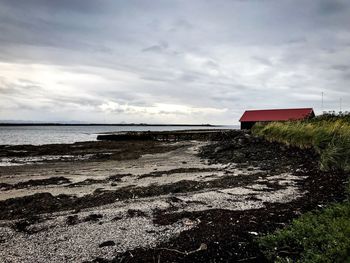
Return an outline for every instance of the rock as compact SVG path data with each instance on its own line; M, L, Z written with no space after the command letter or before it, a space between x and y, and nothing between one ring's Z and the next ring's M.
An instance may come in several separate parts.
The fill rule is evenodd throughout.
M112 220L113 221L118 221L122 219L123 217L119 215L115 216Z
M219 146L214 149L214 153L216 154L223 150L225 148L223 146Z
M104 217L102 216L104 215L98 214L91 214L85 218L84 221L86 222L91 221L95 221L95 222Z
M206 249L208 248L207 245L205 243L201 243L200 248L199 246L198 251L208 250Z
M26 220L21 220L23 221L18 221L20 222L15 223L14 228L19 232L25 232L27 231L27 227L31 225L31 223Z
M100 244L99 247L100 248L108 246L115 246L115 242L110 240L111 241L106 241Z
M147 215L142 211L140 210L128 209L127 213L129 217L144 217Z
M182 202L184 201L180 199L175 196L171 196L167 199L171 202L176 202L174 203Z
M74 225L80 222L79 221L78 215L73 215L75 216L68 216L66 221L67 225Z

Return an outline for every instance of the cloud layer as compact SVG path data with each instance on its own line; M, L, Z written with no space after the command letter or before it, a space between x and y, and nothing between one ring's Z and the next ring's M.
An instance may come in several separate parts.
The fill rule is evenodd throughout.
M251 0L221 1L198 0L156 1L68 0L55 1L43 0L1 0L0 8L0 119L10 119L56 121L78 120L96 122L203 123L236 124L244 109L294 107L314 107L317 112L321 111L321 92L325 93L324 110L339 110L341 97L343 110L350 110L350 3L345 0L325 0L313 1L291 0Z

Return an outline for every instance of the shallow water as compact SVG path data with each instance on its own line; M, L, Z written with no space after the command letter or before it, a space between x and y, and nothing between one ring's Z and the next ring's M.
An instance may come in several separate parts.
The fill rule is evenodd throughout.
M3 166L15 166L33 164L41 164L49 161L76 161L87 160L93 156L93 154L86 154L82 155L43 155L39 156L17 157L6 157L0 158L0 167ZM109 155L112 153L101 153L104 155Z
M85 141L96 141L97 134L123 131L154 131L200 129L231 129L237 127L231 126L209 127L187 126L0 126L0 145L18 145L29 144L36 145L61 143L71 143Z

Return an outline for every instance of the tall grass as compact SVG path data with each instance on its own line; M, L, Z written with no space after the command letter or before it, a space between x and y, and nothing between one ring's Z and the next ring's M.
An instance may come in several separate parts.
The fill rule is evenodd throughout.
M325 170L340 169L346 171L350 171L350 120L349 115L341 116L337 116L329 114L325 114L310 120L302 121L278 122L274 122L266 124L260 123L253 126L252 133L258 136L261 136L270 141L274 141L301 148L314 148L320 156L320 161L321 169Z

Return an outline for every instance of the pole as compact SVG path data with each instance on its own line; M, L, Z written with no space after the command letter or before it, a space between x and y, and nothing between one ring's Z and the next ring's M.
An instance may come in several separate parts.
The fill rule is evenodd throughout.
M322 92L322 105L321 103L322 107L322 114L324 111L324 92Z

